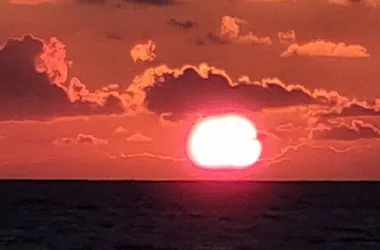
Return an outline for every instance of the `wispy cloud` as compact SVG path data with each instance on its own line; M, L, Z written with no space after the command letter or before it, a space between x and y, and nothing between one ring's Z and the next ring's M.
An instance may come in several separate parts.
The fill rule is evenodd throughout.
M136 133L132 135L127 138L126 137L126 141L131 142L151 142L152 140L153 139L149 137L138 132L139 133Z
M103 139L95 137L95 136L87 134L83 134L81 133L74 137L64 137L56 140L51 143L57 146L61 145L76 144L91 144L97 146L104 145L108 145L108 140Z
M187 161L189 160L187 158L177 157L170 156L157 154L145 152L141 153L133 154L121 153L119 157L115 156L111 156L111 158L121 158L125 159L142 158L152 158L162 160L176 161L180 162Z
M371 56L367 51L367 49L360 45L347 45L344 43L337 43L321 40L311 42L301 45L294 43L289 46L286 51L281 54L282 57L287 57L295 55L302 56L314 56L335 57L358 58L367 58Z
M115 128L114 133L119 134L127 134L129 131L123 127L121 126L117 126L119 127Z

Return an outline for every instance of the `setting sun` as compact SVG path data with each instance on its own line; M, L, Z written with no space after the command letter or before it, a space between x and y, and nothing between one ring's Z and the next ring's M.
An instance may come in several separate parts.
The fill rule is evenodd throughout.
M261 153L261 144L257 139L257 131L253 124L247 119L243 117L235 115L224 115L222 116L210 117L202 121L195 125L189 136L188 147L188 153L191 161L200 167L213 169L222 168L235 168L239 169L248 167L255 163L259 158Z

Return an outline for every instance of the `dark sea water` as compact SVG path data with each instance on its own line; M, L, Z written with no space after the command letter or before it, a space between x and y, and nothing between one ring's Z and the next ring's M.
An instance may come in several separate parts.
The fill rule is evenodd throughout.
M60 249L97 249L101 250L114 249L138 250L213 249L217 250L282 249L356 249L360 250L371 249L380 250L380 183L296 183L214 182L114 182L4 181L0 184L0 249L23 249L27 250Z

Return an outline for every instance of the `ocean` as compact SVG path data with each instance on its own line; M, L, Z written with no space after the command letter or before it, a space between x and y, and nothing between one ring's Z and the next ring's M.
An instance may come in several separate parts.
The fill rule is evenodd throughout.
M251 250L265 249L288 250L338 249L351 250L380 249L380 182L214 182L210 181L196 182L147 182L127 181L123 182L73 181L0 181L0 249L13 250L75 249L160 250L207 250Z

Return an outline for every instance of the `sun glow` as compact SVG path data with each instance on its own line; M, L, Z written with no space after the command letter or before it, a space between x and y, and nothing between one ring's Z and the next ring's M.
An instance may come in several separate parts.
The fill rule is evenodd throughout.
M255 126L247 119L241 116L235 115L225 115L223 116L210 117L196 124L192 131L190 132L188 144L188 153L191 161L198 166L211 169L224 168L239 169L248 167L255 163L260 157L262 147L261 144L257 139L257 132Z

